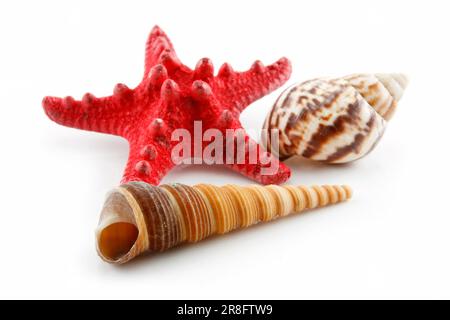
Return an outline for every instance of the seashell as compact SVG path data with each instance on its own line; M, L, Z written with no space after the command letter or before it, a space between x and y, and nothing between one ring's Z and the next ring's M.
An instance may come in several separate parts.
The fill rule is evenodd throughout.
M144 252L160 252L185 242L197 242L211 235L227 233L236 229L249 227L261 221L266 222L292 213L345 201L351 197L353 191L347 186L321 186L303 187L268 185L270 186L251 185L247 186L227 185L220 187L207 184L200 184L193 186L178 184L155 186L142 182L129 182L114 189L107 196L96 233L98 253L103 260L113 263L124 263Z
M294 85L283 92L277 100L265 121L263 132L263 139L269 151L276 154L275 143L270 140L270 130L278 129L279 158L285 159L293 155L299 155L309 159L331 163L344 163L356 160L366 155L376 146L383 134L388 120L391 118L408 83L406 76L402 74L356 74L344 77L332 79L326 78L315 79Z

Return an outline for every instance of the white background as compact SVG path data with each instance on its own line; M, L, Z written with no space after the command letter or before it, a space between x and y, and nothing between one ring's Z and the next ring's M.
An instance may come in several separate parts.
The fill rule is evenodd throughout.
M450 298L449 130L450 12L448 1L226 1L141 1L78 1L2 1L0 5L0 128L2 148L0 162L0 298L354 298ZM354 187L354 198L348 203L303 214L140 259L120 267L103 263L96 254L94 232L105 193L119 182L127 157L127 143L120 138L61 127L47 119L41 107L41 99L46 95L81 97L88 90L98 96L109 95L117 81L136 87L143 73L143 54L146 36L154 24L159 24L171 38L182 61L192 68L200 57L211 57L217 68L227 60L238 70L247 69L256 58L269 64L284 55L291 59L294 71L289 84L320 76L336 76L359 72L406 72L412 80L381 143L367 158L347 166L326 166L299 160L289 160L293 173L290 184L346 183ZM245 184L251 182L236 174L218 167L188 167L173 171L162 181L192 184L200 182ZM240 119L247 129L259 129L279 90L249 106Z

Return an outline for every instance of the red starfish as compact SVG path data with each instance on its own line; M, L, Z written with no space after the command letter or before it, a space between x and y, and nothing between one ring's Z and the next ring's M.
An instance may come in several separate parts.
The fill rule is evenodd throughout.
M171 149L175 144L171 139L171 134L175 129L184 128L193 133L194 121L202 121L202 129L216 128L225 134L226 129L242 129L238 116L249 104L279 87L289 78L291 71L290 63L286 57L267 67L257 60L247 72L235 72L229 64L224 63L215 77L213 73L213 66L210 60L206 58L201 59L193 70L182 64L176 55L170 40L159 27L155 26L150 34L146 46L144 80L133 90L122 84L117 84L112 96L97 98L88 92L79 102L69 96L65 98L47 97L43 98L43 106L48 117L58 123L66 126L122 136L128 140L130 147L129 156L122 182L141 180L151 184L157 185L165 174L175 165L171 158ZM245 136L246 164L224 164L236 171L263 184L282 183L289 178L291 172L288 168L257 145L258 158L255 164L248 163L248 145L256 142ZM261 175L261 168L268 165L265 161L261 161L266 156L279 167L273 175Z

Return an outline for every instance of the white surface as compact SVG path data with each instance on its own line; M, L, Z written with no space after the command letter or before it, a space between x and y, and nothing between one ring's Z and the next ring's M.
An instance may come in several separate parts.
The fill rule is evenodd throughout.
M12 1L0 3L0 131L3 148L1 153L0 282L0 298L450 298L450 280L449 136L449 71L450 43L448 39L450 6L448 1L240 1L219 3L215 1L182 1L178 4L162 1L123 2L125 1ZM143 54L146 36L154 24L159 24L171 38L182 61L192 67L200 57L209 56L218 68L225 60L240 70L248 68L256 58L268 64L284 55L292 59L294 71L289 83L319 76L345 75L356 72L406 72L412 81L380 144L370 156L352 165L331 167L300 161L289 161L293 170L292 184L346 183L354 187L354 199L349 203L304 214L141 259L121 267L106 264L97 257L94 244L94 232L105 193L120 180L127 156L127 143L119 138L61 127L47 119L40 105L44 95L72 95L78 98L88 91L98 96L110 94L116 82L136 86L143 72ZM245 178L216 167L192 167L175 170L163 182L249 183ZM250 106L241 118L245 128L258 129L280 90Z

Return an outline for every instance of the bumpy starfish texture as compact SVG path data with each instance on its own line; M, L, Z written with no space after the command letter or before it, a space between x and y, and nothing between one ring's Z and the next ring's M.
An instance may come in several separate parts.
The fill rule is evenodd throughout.
M203 131L212 128L218 129L225 137L226 129L240 129L239 114L251 103L281 86L290 77L291 69L289 59L283 58L268 67L257 60L247 72L235 72L229 64L224 63L215 77L212 62L207 58L201 59L193 70L182 64L175 53L172 43L166 35L159 27L155 26L149 36L146 46L144 75L142 82L133 90L122 84L117 84L111 96L98 98L87 92L80 102L69 96L64 98L44 97L42 105L50 119L65 126L121 136L128 140L130 146L129 157L121 183L138 180L157 185L166 173L176 165L171 158L171 150L177 142L172 141L171 135L174 130L182 128L193 134L195 121L201 121ZM245 148L245 164L237 164L238 160L225 165L238 172L263 184L277 184L286 181L290 175L290 169L268 153L246 134L245 143L235 146ZM256 146L258 156L256 163L248 161L250 146ZM261 174L261 168L269 166L278 168L274 174L268 175Z

